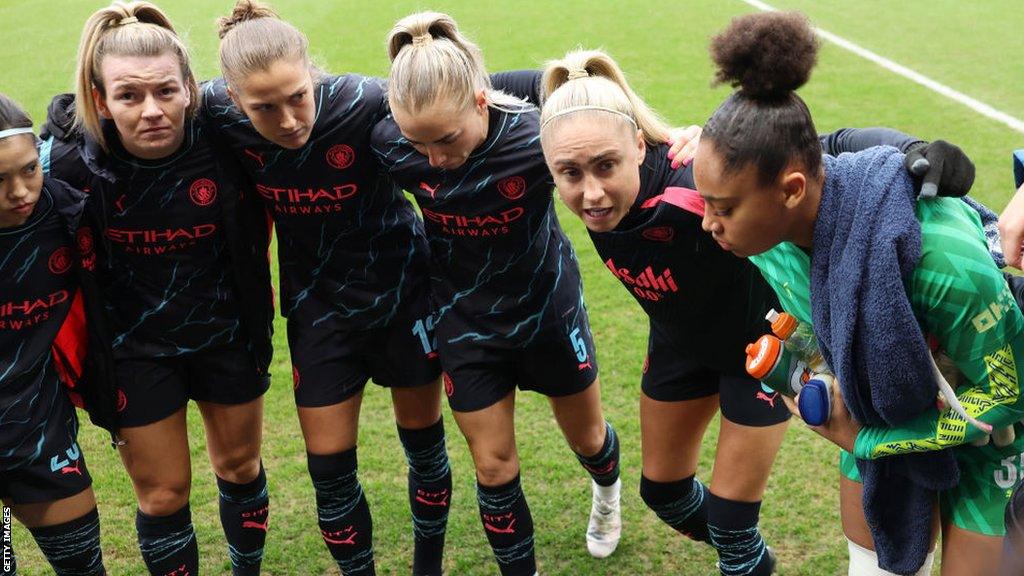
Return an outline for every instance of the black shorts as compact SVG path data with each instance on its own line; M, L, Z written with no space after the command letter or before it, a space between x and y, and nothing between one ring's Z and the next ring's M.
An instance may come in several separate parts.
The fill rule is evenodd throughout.
M440 337L447 329L439 329L439 348L444 375L444 384L452 411L469 412L487 408L502 399L517 386L523 390L532 390L550 397L566 396L583 391L597 379L598 368L593 339L586 310L581 307L573 322L553 322L543 327L526 346L516 347L498 339L481 340Z
M263 395L269 387L270 375L259 373L253 353L240 341L192 353L162 358L128 359L117 360L115 370L118 389L118 426L127 427L143 426L162 420L176 412L192 400L229 405L245 404Z
M435 344L433 324L426 285L403 298L393 319L385 327L354 331L337 317L336 309L322 303L306 302L288 316L287 329L293 372L293 383L296 405L304 407L330 406L345 401L362 390L369 379L384 387L418 387L436 382L441 370Z
M0 468L0 499L9 504L28 504L54 501L75 495L91 486L92 480L77 441L78 422L74 407L62 389L51 413L38 420L38 425L42 430L42 440L37 450L37 456L26 463L8 468Z
M733 423L749 426L769 426L786 421L791 414L779 394L765 387L753 377L736 375L705 366L697 359L688 357L683 350L659 330L655 324L651 324L648 345L648 353L644 362L641 388L644 394L654 400L669 402L689 400L719 394L722 415Z

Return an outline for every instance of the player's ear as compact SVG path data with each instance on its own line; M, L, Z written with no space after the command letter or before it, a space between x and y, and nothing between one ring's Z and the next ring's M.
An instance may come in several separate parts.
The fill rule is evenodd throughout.
M486 93L482 88L476 92L474 99L476 101L474 102L477 112L482 114L486 110L487 106L487 102Z

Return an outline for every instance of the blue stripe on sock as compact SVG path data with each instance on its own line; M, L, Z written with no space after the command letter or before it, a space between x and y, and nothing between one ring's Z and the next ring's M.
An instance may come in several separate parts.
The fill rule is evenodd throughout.
M149 558L150 562L155 563L160 562L170 557L190 545L195 538L194 526L190 522L185 528L176 532L161 537L149 539L144 543L140 542L140 550L145 558Z
M727 530L708 525L712 544L719 551L719 564L722 574L726 576L744 576L752 572L760 563L762 558L766 553L766 546L757 526L739 530Z
M334 479L326 480L313 480L313 484L316 491L320 496L319 500L331 504L317 504L318 519L323 522L331 522L342 518L349 514L362 500L363 492L357 477L357 471L353 470Z

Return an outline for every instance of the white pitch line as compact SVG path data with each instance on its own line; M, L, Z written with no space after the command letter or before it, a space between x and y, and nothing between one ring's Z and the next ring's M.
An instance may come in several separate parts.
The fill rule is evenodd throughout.
M1024 134L1024 121L1001 111L993 107L888 59L823 29L815 27L816 33L823 38L853 53L877 64L882 67L908 79L961 104L1020 133ZM759 0L740 0L762 11L776 11L775 8Z

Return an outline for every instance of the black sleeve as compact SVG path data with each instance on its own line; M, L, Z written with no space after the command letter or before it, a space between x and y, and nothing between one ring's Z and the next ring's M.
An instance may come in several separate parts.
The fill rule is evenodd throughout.
M230 150L218 136L210 140L220 151L215 152L219 171L238 195L225 194L222 198L223 208L225 212L224 228L232 261L232 269L241 309L241 319L248 333L248 339L260 373L267 373L273 354L273 329L274 309L270 261L271 221L263 205L255 198L254 185L232 154L220 152Z
M104 242L95 241L91 243L93 254L81 253L82 263L78 267L78 277L81 290L86 329L86 357L79 385L87 413L94 424L111 432L112 445L117 446L116 433L118 426L118 397L113 355L111 344L113 337L103 300L99 267L96 263L100 253L104 252ZM90 238L97 240L103 229L97 217L96 196L86 199L86 205L80 225L96 231Z
M81 135L73 126L75 98L73 94L60 94L53 98L47 110L47 117L40 131L39 149L40 161L44 173L67 182L73 187L80 190L88 188L88 183L91 172L80 155Z
M40 148L40 158L44 173L64 181L79 190L88 191L92 173L82 158L78 142L61 141L51 136L46 140L41 141Z
M491 74L490 79L494 88L523 99L538 107L541 107L541 81L543 73L537 70L515 70Z
M893 146L905 153L915 144L923 143L924 141L895 130L887 128L875 127L862 129L846 128L819 136L823 152L830 155L837 155L844 152L857 152L874 146L885 145Z

